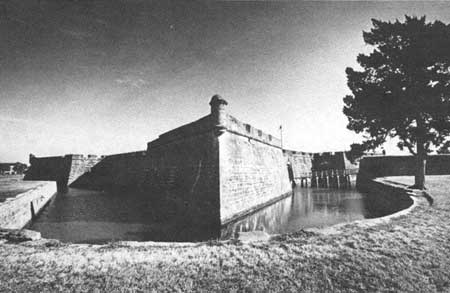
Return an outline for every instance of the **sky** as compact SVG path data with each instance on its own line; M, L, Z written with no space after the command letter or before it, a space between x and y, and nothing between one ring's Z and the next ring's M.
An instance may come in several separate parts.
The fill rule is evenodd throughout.
M346 84L345 67L359 68L355 59L360 52L369 53L372 49L363 43L362 32L371 29L371 18L386 20L404 19L404 15L426 16L429 21L437 19L450 23L450 2L349 2L255 1L251 2L107 0L0 0L0 161L28 161L28 155L45 156L70 154L112 154L146 149L146 143L157 138L160 134L209 114L209 100L215 94L219 94L228 101L228 112L238 119L279 137L279 125L283 125L283 146L289 149L312 152L347 150L351 143L361 141L361 136L346 129L347 119L342 112L342 98L350 92ZM398 153L393 142L385 146L388 154Z

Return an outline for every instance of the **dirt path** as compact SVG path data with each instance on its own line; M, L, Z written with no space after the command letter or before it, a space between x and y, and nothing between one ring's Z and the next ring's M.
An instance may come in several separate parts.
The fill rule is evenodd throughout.
M339 233L327 235L302 231L281 237L266 243L243 244L238 242L165 245L156 243L95 245L68 245L53 241L27 242L20 244L0 244L0 291L93 291L97 289L110 292L119 291L231 291L235 290L260 291L344 291L348 292L365 291L410 291L419 292L450 291L450 176L432 176L427 178L429 194L435 199L432 207L423 199L419 200L417 207L408 214L384 223L365 228L353 223L339 227Z

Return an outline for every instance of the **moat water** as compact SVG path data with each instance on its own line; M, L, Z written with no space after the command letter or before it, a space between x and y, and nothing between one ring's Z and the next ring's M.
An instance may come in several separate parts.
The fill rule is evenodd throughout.
M69 189L68 193L56 195L49 204L39 215L29 228L35 230L40 231L43 237L59 239L63 241L78 243L102 243L119 240L142 241L176 241L199 240L189 238L190 232L182 224L184 219L177 218L175 212L167 211L161 214L161 208L151 203L147 197L137 194L114 194L76 189ZM339 223L383 216L400 210L409 206L413 202L406 200L391 202L378 200L376 195L372 196L360 193L355 190L344 190L304 188L295 188L293 194L255 213L221 228L220 238L225 239L236 237L239 232L262 230L270 234L279 234L293 232L306 228L327 226Z

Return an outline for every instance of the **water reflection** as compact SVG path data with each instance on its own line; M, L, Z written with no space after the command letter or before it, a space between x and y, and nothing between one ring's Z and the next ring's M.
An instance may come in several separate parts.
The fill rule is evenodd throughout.
M353 190L314 189L310 188L295 188L294 194L241 220L230 224L222 229L221 234L223 238L228 238L236 236L238 232L244 232L256 230L260 230L265 231L270 234L277 234L293 232L305 228L332 225L337 223L362 219L370 215L365 206L365 195Z
M32 224L29 228L40 232L44 238L53 238L76 243L102 243L115 240L148 241L182 241L204 239L205 235L200 235L198 230L193 231L195 227L186 227L186 219L182 217L175 217L173 208L163 204L153 202L149 196L137 193L116 194L94 191L75 189L70 188L66 194L57 194Z
M408 198L377 194L373 195L364 195L354 190L343 190L304 188L296 188L292 196L283 199L255 213L222 228L215 226L206 228L197 223L208 222L203 216L200 222L189 218L193 213L188 211L180 212L186 210L185 206L174 207L174 203L154 203L149 196L132 193L113 194L101 192L71 189L65 194L58 194L31 225L30 228L41 232L43 237L60 239L64 241L90 243L100 243L114 240L157 241L195 241L216 238L228 239L234 237L241 231L263 230L270 234L277 234L294 232L304 228L326 226L338 223L381 216L398 211L410 205L412 201Z

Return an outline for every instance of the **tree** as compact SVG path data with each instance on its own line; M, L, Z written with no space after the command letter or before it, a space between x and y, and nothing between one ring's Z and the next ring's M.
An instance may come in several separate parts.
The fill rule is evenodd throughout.
M351 151L347 152L347 157L350 161L352 163L356 163L356 161L362 157L365 153L366 149L363 144L360 144L354 143L350 145L350 150Z
M27 165L25 164L19 163L21 162L16 162L14 165L13 170L18 174L23 174L27 167Z
M374 47L373 51L369 55L359 54L357 60L363 70L357 71L351 68L346 69L348 84L352 94L344 97L344 114L349 118L347 128L358 133L363 133L365 140L360 146L366 149L373 149L383 144L388 137L397 137L400 141L397 146L401 149L406 148L416 157L415 188L423 189L425 182L426 155L435 148L449 146L450 119L450 26L438 21L427 23L424 16L420 18L405 16L405 21L386 22L372 19L373 27L369 32L362 32L365 43Z

